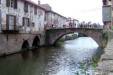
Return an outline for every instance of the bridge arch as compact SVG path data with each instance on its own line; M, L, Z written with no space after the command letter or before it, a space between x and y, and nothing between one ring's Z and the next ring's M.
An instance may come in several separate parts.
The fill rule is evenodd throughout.
M27 40L24 40L24 41L21 48L23 49L21 50L25 50L29 49L29 44Z
M38 36L35 36L34 41L33 39L32 47L35 47L36 48L40 46L40 40Z
M68 32L70 33L65 33L58 37L55 41L53 45L55 45L58 41L59 40L64 36L68 34L71 34L75 32ZM78 34L82 34L87 37L91 37L92 39L92 37L84 33L81 33L77 32Z
M67 34L73 33L76 32L84 34L94 39L98 44L98 45L102 46L101 45L107 41L103 40L102 36L103 30L99 29L88 29L76 28L78 29L74 28L68 28L66 29L56 29L52 30L54 29L48 30L46 30L46 35L47 33L46 40L46 44L49 45L55 45L56 42L63 36Z

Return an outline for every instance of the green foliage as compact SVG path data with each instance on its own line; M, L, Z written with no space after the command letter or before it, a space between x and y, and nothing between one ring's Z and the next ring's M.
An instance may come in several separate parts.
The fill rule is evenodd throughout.
M67 40L73 40L77 38L78 36L75 34L73 34L72 37L67 39L63 38L59 39L56 44L56 46L61 46L62 43Z
M109 35L107 31L103 33L103 39L105 39L108 43L109 37Z
M89 68L87 66L86 68L86 63L85 62L81 63L81 62L77 64L81 65L79 66L80 72L76 72L75 75L79 75L83 74L85 75L89 75L91 74L87 73Z
M76 72L75 75L79 75L79 72Z
M78 37L87 37L87 35L81 34L79 34Z
M79 37L77 36L79 35L74 34L72 37L73 40Z
M113 31L113 27L112 25L112 29Z
M60 42L64 42L65 40L65 38L62 38L58 41Z
M58 41L56 44L56 46L61 46L61 45L65 40L65 38L62 38L59 40Z
M100 58L100 56L96 57L98 56L93 56L92 60L93 58L93 62L92 66L95 67L96 67L98 62Z
M91 65L94 67L98 66L97 65L97 63L95 62Z

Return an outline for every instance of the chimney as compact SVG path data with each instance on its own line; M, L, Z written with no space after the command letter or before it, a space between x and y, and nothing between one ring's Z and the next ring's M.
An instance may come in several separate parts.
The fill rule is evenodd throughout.
M40 0L38 0L38 5L40 5Z

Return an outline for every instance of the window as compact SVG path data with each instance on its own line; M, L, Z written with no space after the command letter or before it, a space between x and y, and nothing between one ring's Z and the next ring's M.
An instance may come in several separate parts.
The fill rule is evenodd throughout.
M17 0L6 0L6 6L8 7L17 8Z
M29 26L29 18L23 18L23 26Z
M32 27L35 27L35 23L33 21L32 23Z
M15 0L10 0L10 7L14 7L15 5Z
M34 10L34 14L37 14L37 7L35 5Z
M27 12L28 12L28 3L26 1L24 4L24 11Z
M7 29L12 30L14 30L16 26L16 16L8 15L7 16L7 22L6 26L7 24Z

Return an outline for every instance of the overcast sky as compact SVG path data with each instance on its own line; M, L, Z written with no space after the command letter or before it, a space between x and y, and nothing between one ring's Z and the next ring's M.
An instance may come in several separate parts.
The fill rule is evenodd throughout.
M102 0L40 0L41 2L41 4L48 4L53 8L51 9L58 13L62 15L67 17L71 17L77 19L81 21L86 21L86 22L90 21L94 23L94 22L102 24ZM38 0L33 0L34 2L38 2Z

